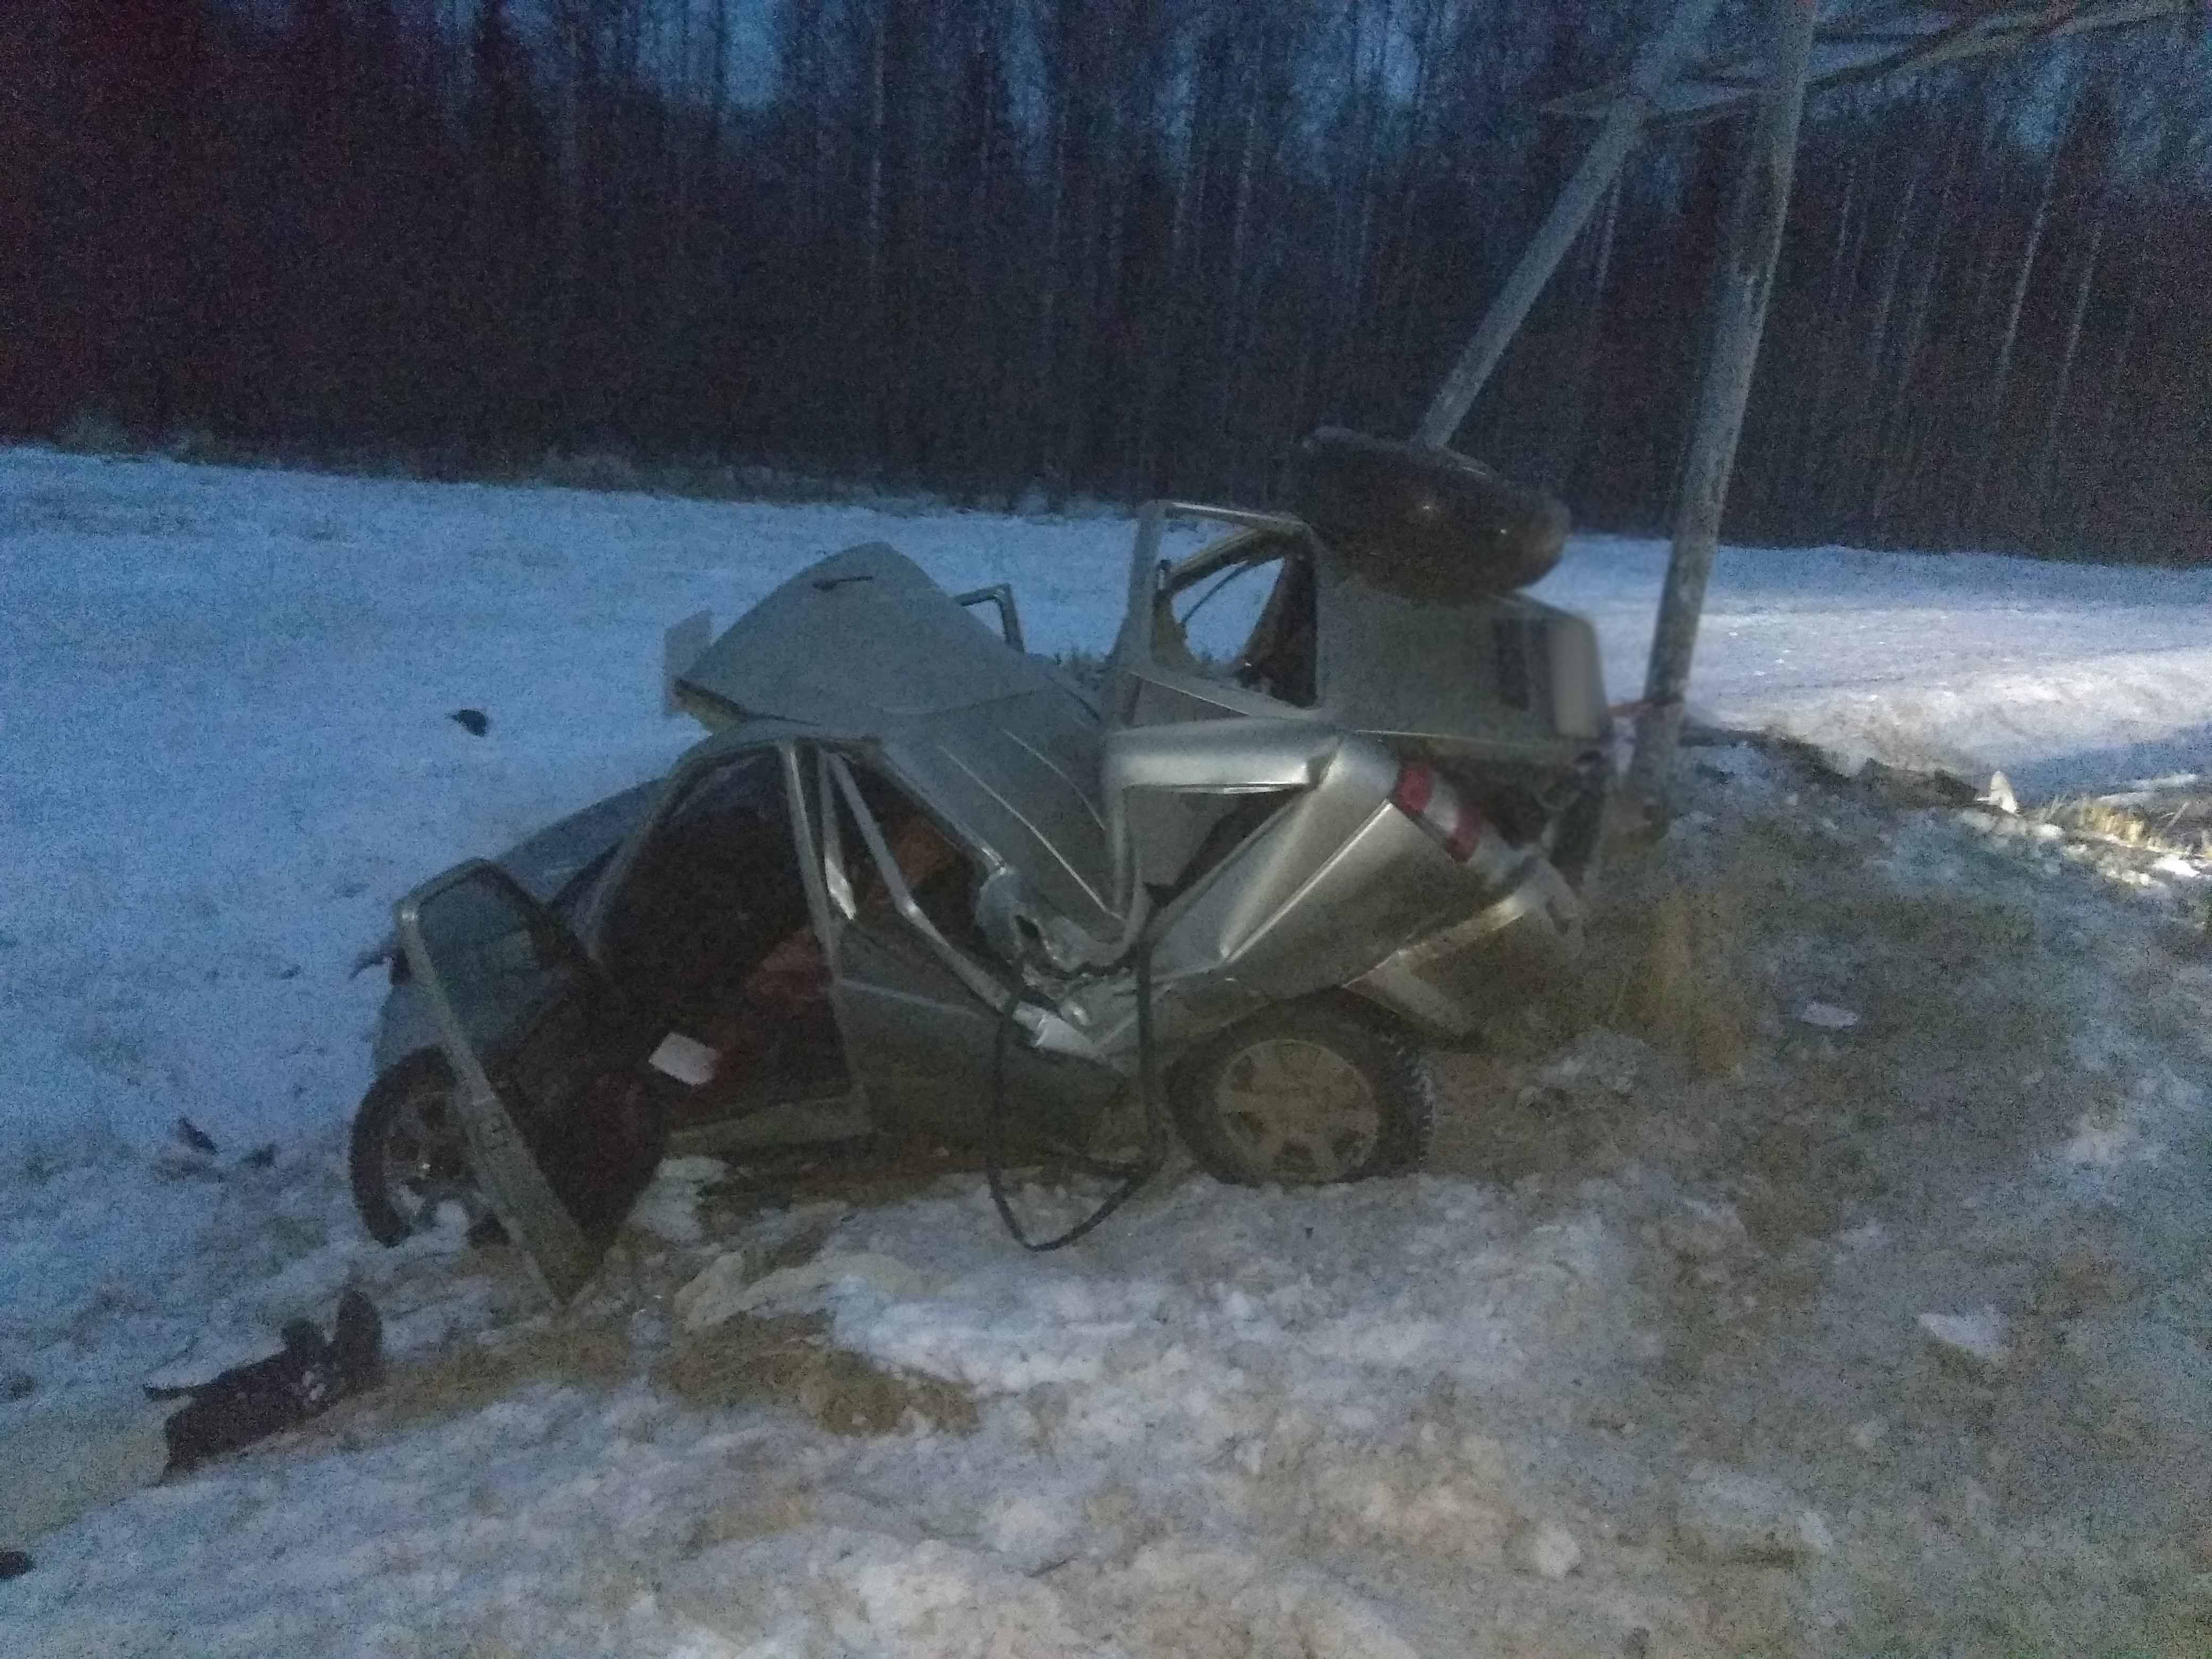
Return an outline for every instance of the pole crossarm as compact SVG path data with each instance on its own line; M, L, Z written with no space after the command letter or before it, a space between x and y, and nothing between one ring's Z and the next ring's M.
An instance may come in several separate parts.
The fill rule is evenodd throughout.
M1875 3L1829 7L1830 17L1816 27L1807 79L1808 90L1921 70L2071 35L2141 26L2204 9L2202 0L1876 0ZM1625 106L1633 105L1655 130L1696 125L1735 115L1756 102L1772 77L1767 52L1752 52L1718 58L1690 67L1656 93L1637 84L1633 76L1560 98L1543 106L1545 113L1609 121Z
M1669 26L1641 50L1621 94L1606 112L1600 132L1436 395L1416 432L1417 442L1446 447L1559 262L1612 183L1641 132L1647 111L1656 106L1680 65L1702 41L1718 0L1678 0Z

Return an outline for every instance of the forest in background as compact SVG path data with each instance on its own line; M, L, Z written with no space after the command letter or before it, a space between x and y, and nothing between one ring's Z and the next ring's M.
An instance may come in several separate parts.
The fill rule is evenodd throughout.
M41 436L94 415L148 439L190 431L294 457L401 453L441 475L532 471L550 450L759 462L994 501L1080 495L1263 500L1288 445L1321 422L1406 434L1590 135L1537 106L1619 72L1665 8L1622 0L1562 9L1494 0L19 0L0 15L0 433ZM1875 86L1818 93L1808 105L1790 222L1727 518L1732 540L2008 549L2069 557L2212 562L2212 25L2203 13ZM1585 527L1649 531L1668 520L1738 122L1657 136L1632 159L1460 431L1456 447L1559 493Z

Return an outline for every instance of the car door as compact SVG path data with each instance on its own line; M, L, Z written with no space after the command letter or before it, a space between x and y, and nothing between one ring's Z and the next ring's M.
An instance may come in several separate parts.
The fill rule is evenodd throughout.
M1124 1087L1121 1077L1099 1064L1035 1047L1029 1029L1008 1024L1012 977L994 964L973 916L975 885L981 873L975 852L932 816L908 790L878 769L827 749L817 753L811 795L831 940L832 990L851 1067L879 1121L970 1141L983 1138L1000 1104L992 1084L1001 1043L1010 1139L1079 1145L1098 1113Z
M1176 505L1172 510L1229 523L1237 532L1173 565L1156 558L1166 505L1152 502L1141 517L1127 607L1109 667L1109 714L1113 726L1146 726L1241 714L1278 720L1314 709L1320 700L1315 576L1310 537L1297 522L1264 515Z
M641 1065L663 1033L605 979L565 925L496 866L479 860L457 867L408 895L396 908L401 947L428 998L456 1080L456 1102L477 1176L495 1214L534 1261L552 1295L567 1301L585 1285L660 1159L666 1130Z

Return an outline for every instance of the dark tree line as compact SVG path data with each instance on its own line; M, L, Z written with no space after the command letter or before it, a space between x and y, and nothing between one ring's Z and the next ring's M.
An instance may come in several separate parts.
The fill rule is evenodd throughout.
M35 435L96 410L143 434L197 429L289 453L396 445L454 468L526 467L550 447L756 459L906 480L974 499L1026 490L1262 496L1285 446L1322 421L1407 433L1588 135L1534 112L1543 99L1616 73L1657 13L1631 0L1583 9L1483 0L774 0L769 45L738 0L24 0L0 13L0 428ZM2202 560L2212 556L2212 316L2199 276L2212 230L2212 52L2199 18L1815 100L1731 508L1731 535ZM1460 447L1559 489L1588 525L1650 528L1668 517L1736 126L1717 125L1654 139L1591 224L1460 433Z

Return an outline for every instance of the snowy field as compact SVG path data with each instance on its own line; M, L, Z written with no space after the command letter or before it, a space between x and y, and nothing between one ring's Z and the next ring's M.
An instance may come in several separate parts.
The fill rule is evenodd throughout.
M1132 529L1121 517L1030 520L937 511L724 504L558 490L407 483L81 458L0 450L0 949L9 1018L0 1070L0 1147L82 1124L145 1141L184 1113L226 1144L255 1143L335 1121L360 1094L376 975L343 976L407 887L464 857L494 854L548 819L664 769L698 730L659 714L661 630L702 607L725 623L815 556L866 539L889 539L953 589L1013 583L1033 649L1106 648L1119 619ZM1711 592L1691 701L1698 713L1734 726L1777 725L1853 754L2006 769L2023 794L2112 786L2154 773L2212 770L2212 575L1828 551L1726 552ZM1637 697L1666 550L1658 543L1583 542L1537 592L1597 620L1614 700ZM481 739L446 718L465 706L491 715Z
M887 538L953 587L1012 581L1036 649L1103 648L1126 585L1127 521L722 504L113 462L0 450L0 1547L23 1543L37 1565L0 1587L0 1651L41 1654L1128 1656L2212 1651L2212 994L2201 846L2125 848L1988 814L1907 813L1748 746L1687 757L1688 817L1664 853L1621 863L1620 960L1662 964L1676 933L1727 969L1682 1011L1629 976L1603 1030L1451 1062L1455 1112L1432 1175L1304 1196L1167 1179L1078 1251L1029 1259L1000 1236L973 1171L774 1193L757 1173L674 1165L580 1304L548 1317L512 1253L440 1236L383 1252L360 1233L343 1183L342 1126L362 1088L380 976L346 972L409 884L668 764L692 732L658 711L659 632L699 607L725 622L811 556ZM2212 576L1826 550L1723 556L1692 696L1700 714L1903 763L2004 769L2027 797L2212 768ZM384 1390L188 1480L139 1486L140 1382L192 1381L256 1354L351 1283L385 1309L395 1372ZM1664 547L1589 540L1539 592L1597 619L1616 700L1635 697ZM754 1304L723 1325L687 1329L677 1290L731 1252ZM179 1114L216 1138L214 1158L167 1144ZM92 1489L121 1496L49 1532Z

